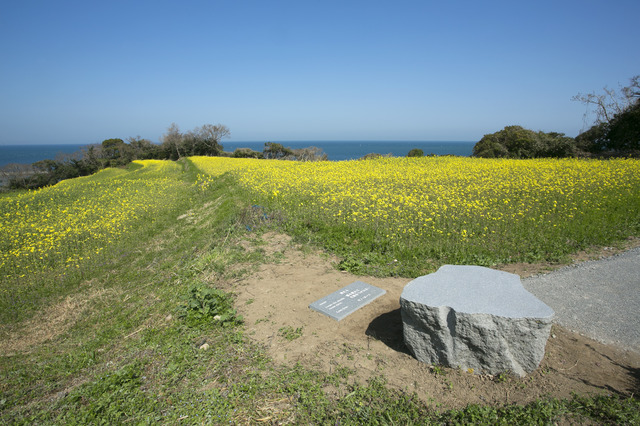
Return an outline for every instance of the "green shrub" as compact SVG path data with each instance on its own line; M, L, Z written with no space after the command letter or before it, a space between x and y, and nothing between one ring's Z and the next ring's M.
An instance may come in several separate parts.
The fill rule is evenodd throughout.
M196 284L190 288L189 292L182 305L181 305L179 317L185 319L188 324L192 326L198 325L206 322L215 321L224 326L233 325L242 323L242 317L238 315L236 311L233 307L231 296L219 289L210 288L203 284Z
M260 159L264 158L264 156L262 152L251 150L253 149L247 148L238 148L233 152L232 156L235 158L255 158Z
M551 157L555 158L570 157L574 157L579 153L574 138L566 137L564 134L555 132L547 133L539 131L535 132L531 130L525 129L520 126L507 126L502 130L492 134L485 135L473 148L473 156L488 158L540 158Z

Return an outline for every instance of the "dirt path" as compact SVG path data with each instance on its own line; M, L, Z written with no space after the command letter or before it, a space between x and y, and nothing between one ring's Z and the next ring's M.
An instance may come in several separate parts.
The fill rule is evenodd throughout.
M434 368L418 361L409 354L403 342L398 298L409 279L364 277L337 271L332 265L332 259L316 254L305 254L291 245L288 236L267 234L262 237L266 244L262 247L269 253L280 252L284 255L280 262L262 265L259 271L236 284L233 290L237 295L237 307L244 317L249 337L264 345L276 362L292 365L298 362L307 367L330 372L349 371L353 379L361 383L374 376L385 376L391 386L418 394L425 402L445 408L462 407L470 403L495 404L527 403L543 396L570 397L572 392L583 394L606 392L626 395L640 391L640 354L603 344L554 324L546 349L546 354L539 369L526 377L476 375L456 369ZM339 322L307 308L309 304L357 280L385 289L388 293Z

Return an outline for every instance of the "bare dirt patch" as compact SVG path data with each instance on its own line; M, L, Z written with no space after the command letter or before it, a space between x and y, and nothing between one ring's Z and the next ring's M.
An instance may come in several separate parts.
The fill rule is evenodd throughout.
M266 347L275 362L291 365L299 363L307 367L328 372L350 371L353 379L361 383L374 376L385 376L390 386L418 394L426 403L434 403L443 408L458 408L473 403L499 405L516 403L523 404L545 396L568 398L573 391L579 394L612 393L626 395L640 391L640 354L605 345L557 326L553 327L540 368L525 378L503 375L495 377L475 374L460 370L428 366L412 357L403 342L399 298L403 288L411 280L404 278L380 278L356 276L335 270L330 259L317 254L305 254L288 244L288 238L272 234L262 236L267 245L273 240L273 246L269 253L280 252L284 254L280 261L262 265L256 273L236 283L233 289L237 295L237 307L245 319L248 336ZM308 308L309 304L357 280L385 289L387 294L338 322ZM537 273L550 265L529 265L527 269Z

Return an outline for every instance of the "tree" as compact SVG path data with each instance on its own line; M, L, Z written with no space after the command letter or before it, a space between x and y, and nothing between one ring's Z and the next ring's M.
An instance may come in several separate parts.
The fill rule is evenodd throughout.
M292 159L299 161L324 161L328 160L327 154L319 147L312 146L309 147L298 149L293 150Z
M590 108L595 108L596 114L595 123L588 129L576 137L576 141L581 148L593 154L609 156L614 155L640 155L640 74L630 78L630 86L622 87L619 92L605 87L602 94L591 93L586 95L577 94L573 99L585 103L587 107L586 118Z
M507 126L502 130L495 133L486 135L474 146L472 155L477 157L492 158L522 158L563 157L575 156L579 154L574 139L557 132L545 133L540 131L536 132L517 126Z
M637 156L640 152L640 98L635 104L616 116L609 122L608 129L606 136L606 148L614 151Z
M232 156L235 158L250 158L263 159L264 157L262 152L251 150L253 149L247 148L236 148Z
M202 155L218 155L224 150L220 140L230 138L230 130L225 126L221 124L214 125L206 124L201 127L193 130L197 136L199 143L204 146L204 151L208 153Z
M165 134L161 138L161 148L166 159L176 160L182 157L182 141L183 137L179 130L179 127L174 123L172 123Z
M492 134L485 135L473 148L473 156L492 158L496 157L529 158L534 157L533 152L538 150L538 141L536 137L535 132L525 129L520 126L507 126L502 130Z
M537 156L542 157L562 158L563 157L573 157L582 154L577 147L575 139L567 136L563 133L553 132L548 133L538 132L538 135L541 139L542 147Z
M640 100L632 106L621 113L617 114L608 122L598 124L593 126L588 130L575 137L578 144L591 153L597 156L632 156L636 157L640 156Z
M65 160L54 160L48 159L39 161L32 164L35 174L31 176L26 187L32 189L55 184L63 180L78 177L82 175L78 165L81 163L77 160L69 158Z
M584 116L586 122L592 108L595 109L595 120L594 125L610 122L615 116L622 113L633 105L640 97L640 75L636 75L630 79L630 85L625 87L621 87L619 93L614 89L610 89L605 86L602 93L593 93L583 94L579 93L572 98L572 100L581 102L586 105L587 109Z
M197 127L185 134L180 133L178 126L173 122L161 139L162 150L168 159L176 160L184 156L201 155L214 156L221 155L223 148L221 144L221 140L230 136L230 130L225 126L220 124L216 125L206 124L201 127Z
M131 151L134 159L150 159L157 158L162 155L160 155L160 150L158 146L154 144L149 140L141 138L139 135L135 137L130 137L127 139L130 151Z
M5 186L13 189L22 188L26 188L29 182L29 178L35 173L33 166L30 164L11 163L0 167L0 192Z
M285 159L286 157L293 156L293 152L289 147L284 147L282 144L270 142L266 142L263 150L263 154L265 159Z
M382 158L388 158L392 157L392 153L383 154L377 153L369 153L357 159L360 160L366 161L370 160L374 160Z
M88 167L92 167L96 171L103 167L102 160L102 144L94 144L82 149L82 160Z
M114 138L102 141L102 151L105 158L109 160L117 160L122 158L126 156L127 147L123 140L118 138Z
M424 151L418 148L413 148L415 149L411 149L407 155L407 157L420 157L424 156Z

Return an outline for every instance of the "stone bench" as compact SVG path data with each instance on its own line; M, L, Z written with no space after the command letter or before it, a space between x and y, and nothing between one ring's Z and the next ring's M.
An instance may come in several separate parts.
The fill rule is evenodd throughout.
M418 360L426 363L473 370L478 373L497 374L508 371L522 376L538 367L543 357L554 313L551 308L524 289L518 275L478 266L466 266L444 265L435 273L417 278L406 285L400 299L405 344Z

